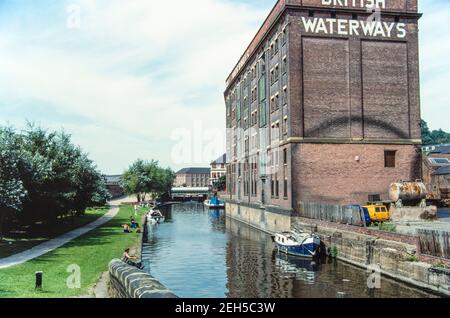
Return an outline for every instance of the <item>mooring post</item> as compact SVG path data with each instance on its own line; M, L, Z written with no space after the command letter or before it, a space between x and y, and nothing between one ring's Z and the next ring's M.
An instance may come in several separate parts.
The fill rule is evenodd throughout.
M35 273L35 290L42 290L43 276L43 272L41 271Z

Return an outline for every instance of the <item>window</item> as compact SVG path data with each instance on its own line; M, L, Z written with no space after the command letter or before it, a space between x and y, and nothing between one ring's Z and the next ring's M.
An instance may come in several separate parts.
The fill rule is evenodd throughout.
M285 27L282 32L282 43L283 45L286 44L287 40L287 31Z
M429 159L430 163L431 163L435 165L446 165L450 164L450 160L446 158L431 158Z
M275 70L275 82L279 80L279 67L280 66L276 65Z
M282 104L283 106L287 105L287 88L286 85L283 89L282 96Z
M277 64L270 72L270 81L271 85L275 84L279 79L279 67Z
M270 107L271 112L273 112L279 109L279 95L278 93L271 98Z
M274 188L274 184L273 175L271 175L271 196L274 197L274 191L275 193Z
M283 120L283 136L284 136L288 134L288 118L286 115Z
M267 123L266 110L266 102L264 101L260 103L260 108L259 112L260 116L260 127L265 127Z
M255 86L252 91L252 103L257 101L257 87Z
M279 140L280 138L280 125L279 121L277 122L272 124L271 127L271 139L272 141Z
M385 167L388 168L395 168L396 166L396 151L386 150L385 153Z
M264 76L260 78L259 83L259 101L261 102L265 100L266 98L266 81Z
M284 199L287 199L288 197L288 190L287 192L288 184L286 177L284 180L283 189L283 195Z
M283 164L286 165L287 165L287 149L284 149L283 152Z
M283 57L281 70L282 74L285 74L287 71L287 57L285 57L287 56Z
M279 186L278 173L275 173L275 195L278 199L279 195Z
M266 71L265 62L265 55L263 54L260 59L259 64L259 72L260 72L259 76L261 76L265 75Z

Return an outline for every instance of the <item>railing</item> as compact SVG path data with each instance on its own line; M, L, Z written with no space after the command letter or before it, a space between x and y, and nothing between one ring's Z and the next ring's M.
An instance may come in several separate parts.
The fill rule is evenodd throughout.
M309 202L300 202L300 216L302 217L343 224L357 225L360 226L365 222L361 221L364 219L361 215L360 209L358 207L335 205L327 204L323 203Z
M433 230L422 229L417 230L418 238L418 246L420 254L423 255L430 256L443 259L448 260L450 259L450 232Z

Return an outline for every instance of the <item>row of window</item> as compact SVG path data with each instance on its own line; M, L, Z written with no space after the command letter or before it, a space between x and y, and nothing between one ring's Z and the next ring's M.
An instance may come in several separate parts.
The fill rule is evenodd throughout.
M274 199L278 199L280 196L280 181L278 177L278 172L277 174L276 172L274 176L271 175L271 182L270 180L271 186L271 197ZM288 198L288 180L285 178L283 181L283 197L286 201Z
M227 100L227 115L231 116L231 120L235 120L240 121L241 117L241 108L240 97L242 92L245 96L243 102L244 109L248 109L249 102L253 103L259 100L260 107L261 107L266 98L265 76L266 70L266 62L265 53L262 53L257 62L250 69L232 92ZM287 31L285 27L283 30L270 45L269 54L271 58L279 51L279 39L281 38L282 46L287 42ZM270 71L269 82L272 85L280 79L279 65L277 65ZM247 98L248 89L252 81L258 79L259 91L259 97L257 87L251 88L250 98ZM287 58L285 55L282 60L281 70L281 74L285 74L287 71ZM261 127L266 125L264 113L260 112L261 116Z
M219 172L217 173L212 173L212 179L217 179L225 175L225 173L223 172Z
M287 42L287 30L285 27L282 32L280 34L276 36L274 40L270 45L269 52L270 58L272 58L279 52L280 46L280 40L283 47Z
M277 63L274 68L271 69L270 74L270 85L274 85L278 80L279 82L280 76L279 66ZM281 68L281 75L284 75L286 72L287 74L287 56L283 57Z
M283 124L284 125L280 126L280 121L275 121L277 122L272 123L271 128L271 134L270 136L272 141L280 140L281 138L281 136L285 137L288 133L288 118L286 115L283 119Z

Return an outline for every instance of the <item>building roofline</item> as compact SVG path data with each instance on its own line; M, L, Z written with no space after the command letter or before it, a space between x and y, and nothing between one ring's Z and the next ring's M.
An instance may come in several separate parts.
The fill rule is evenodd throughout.
M261 42L265 39L267 35L271 30L274 24L278 22L280 16L284 13L286 4L286 0L278 0L273 7L256 33L235 65L232 70L229 74L226 80L228 90L231 85L241 72L243 68L247 65L249 58L257 51L256 48L260 46ZM272 23L268 23L269 19L276 10L280 3L283 3L279 13ZM247 60L241 64L243 64L239 70L239 66L244 59L247 53ZM266 32L262 32L265 25L268 28ZM257 40L260 35L262 39ZM250 49L254 46L253 50ZM233 76L234 72L236 74Z
M330 8L314 6L305 6L297 4L291 4L287 3L287 0L278 0L275 4L251 41L229 74L226 80L226 88L224 92L225 96L236 80L241 74L243 69L247 66L249 61L255 54L260 46L265 40L274 27L279 21L281 17L288 9L299 10L329 11L333 11L339 13L346 13L350 12L353 13L368 14L366 10L354 8ZM381 15L394 16L400 15L410 17L421 18L423 14L421 13L410 11L405 11L384 9ZM270 24L269 20L280 4L279 12ZM267 31L263 32L264 27L267 27Z

